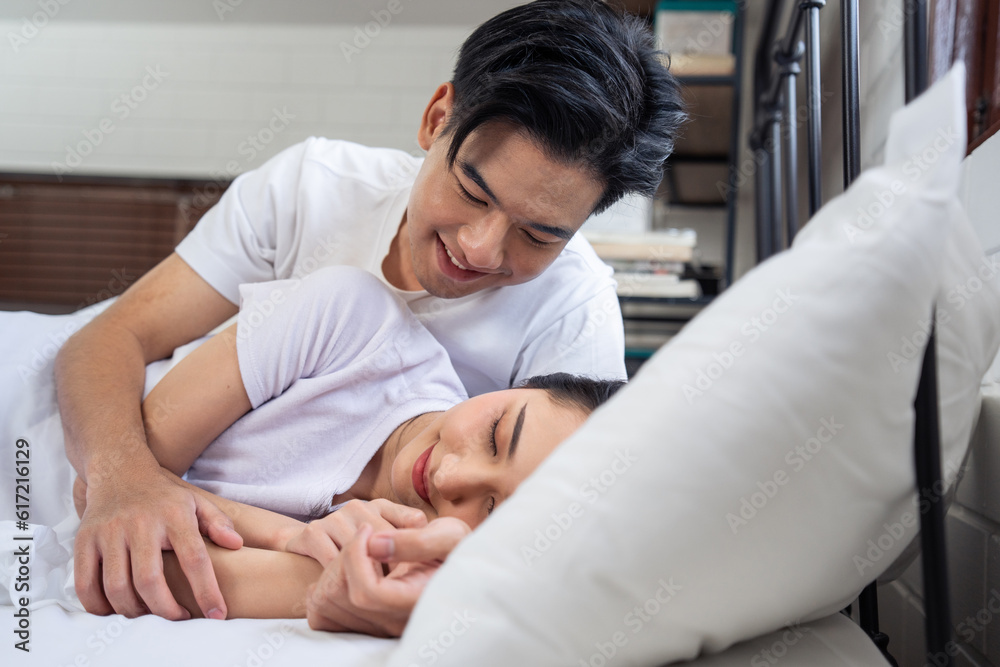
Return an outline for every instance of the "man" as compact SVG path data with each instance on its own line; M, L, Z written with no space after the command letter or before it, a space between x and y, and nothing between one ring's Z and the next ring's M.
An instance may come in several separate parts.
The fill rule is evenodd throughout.
M326 264L351 264L368 270L396 289L447 350L470 395L505 387L531 375L560 371L607 377L624 377L621 317L609 271L576 233L591 213L601 211L628 192L654 193L682 115L676 82L659 61L646 28L595 0L541 0L503 13L479 27L462 46L452 81L438 86L423 114L417 140L428 155L421 161L399 152L313 138L281 153L259 169L240 176L176 250L65 344L57 359L56 374L68 456L87 485L87 505L75 545L76 589L88 611L135 616L149 611L168 618L186 618L164 582L161 551L173 549L206 617L225 618L226 612L201 534L223 547L238 548L242 543L223 511L166 476L148 450L140 410L145 365L202 336L237 312L239 283L298 277ZM363 583L365 594L349 596L350 566L335 559L309 601L312 626L398 633L420 589L403 594ZM465 533L451 525L375 537L369 555L388 557L386 544L395 544L394 560L439 561ZM391 609L394 621L379 621Z

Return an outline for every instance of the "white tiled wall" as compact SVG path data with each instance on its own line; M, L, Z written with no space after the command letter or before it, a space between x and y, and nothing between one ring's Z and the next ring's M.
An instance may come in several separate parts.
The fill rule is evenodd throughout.
M458 48L472 26L389 25L376 31L373 25L294 25L159 23L52 22L26 41L11 40L10 34L23 35L21 22L0 21L0 170L18 172L213 177L232 169L238 173L259 165L276 152L313 134L420 152L415 137L420 115L436 86L449 79ZM358 37L366 26L374 36Z

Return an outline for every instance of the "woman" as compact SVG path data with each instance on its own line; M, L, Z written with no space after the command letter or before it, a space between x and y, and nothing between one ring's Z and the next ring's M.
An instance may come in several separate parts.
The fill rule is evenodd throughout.
M149 391L142 405L149 446L158 462L173 475L182 475L230 516L247 550L209 548L230 616L303 616L305 589L347 539L367 525L415 526L445 516L475 527L621 383L603 383L559 374L530 380L523 387L468 398L443 349L397 297L372 275L351 267L329 267L302 279L242 285L239 321L189 352ZM355 502L324 542L300 520L325 515L351 501L381 500L375 513ZM201 614L171 553L164 559L169 583L189 613ZM102 563L122 556L103 552L100 561L77 558L77 581L95 579ZM78 481L73 496L82 515L86 505L86 488ZM429 576L434 566L409 564L392 572L419 569ZM316 561L274 552L288 551L315 557ZM105 588L121 584L104 579Z

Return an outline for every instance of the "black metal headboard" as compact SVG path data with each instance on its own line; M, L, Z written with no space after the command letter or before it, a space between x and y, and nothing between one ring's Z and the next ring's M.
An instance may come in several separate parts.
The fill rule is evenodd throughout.
M785 33L779 39L778 24L785 12L786 0L769 0L755 60L754 83L755 106L750 145L757 155L756 202L757 261L761 261L789 246L798 229L797 210L796 80L801 71L800 61L805 59L807 96L808 190L810 217L821 206L820 77L819 17L826 0L798 0L791 13ZM945 647L951 639L951 629L943 495L932 491L941 480L940 443L936 367L936 343L932 326L923 361L915 402L914 456L918 494L930 501L920 516L923 581L925 596L927 656L935 656L935 664L952 666L952 657ZM845 190L860 173L859 59L858 0L841 0L844 168ZM927 88L927 0L904 0L904 50L906 102L912 100ZM888 651L888 637L879 631L876 583L872 581L858 599L860 624L891 663L897 664ZM805 25L805 44L798 38Z

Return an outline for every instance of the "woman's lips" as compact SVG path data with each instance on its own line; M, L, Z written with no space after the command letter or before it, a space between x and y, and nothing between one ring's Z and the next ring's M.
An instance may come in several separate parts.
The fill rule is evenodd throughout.
M439 236L437 238L437 256L439 264L439 270L451 279L461 282L466 282L478 279L491 274L483 272L461 268L453 263L449 255L446 247Z
M428 448L418 457L414 463L411 475L413 486L418 496L425 502L430 504L430 501L427 488L428 486L428 462L434 445Z

